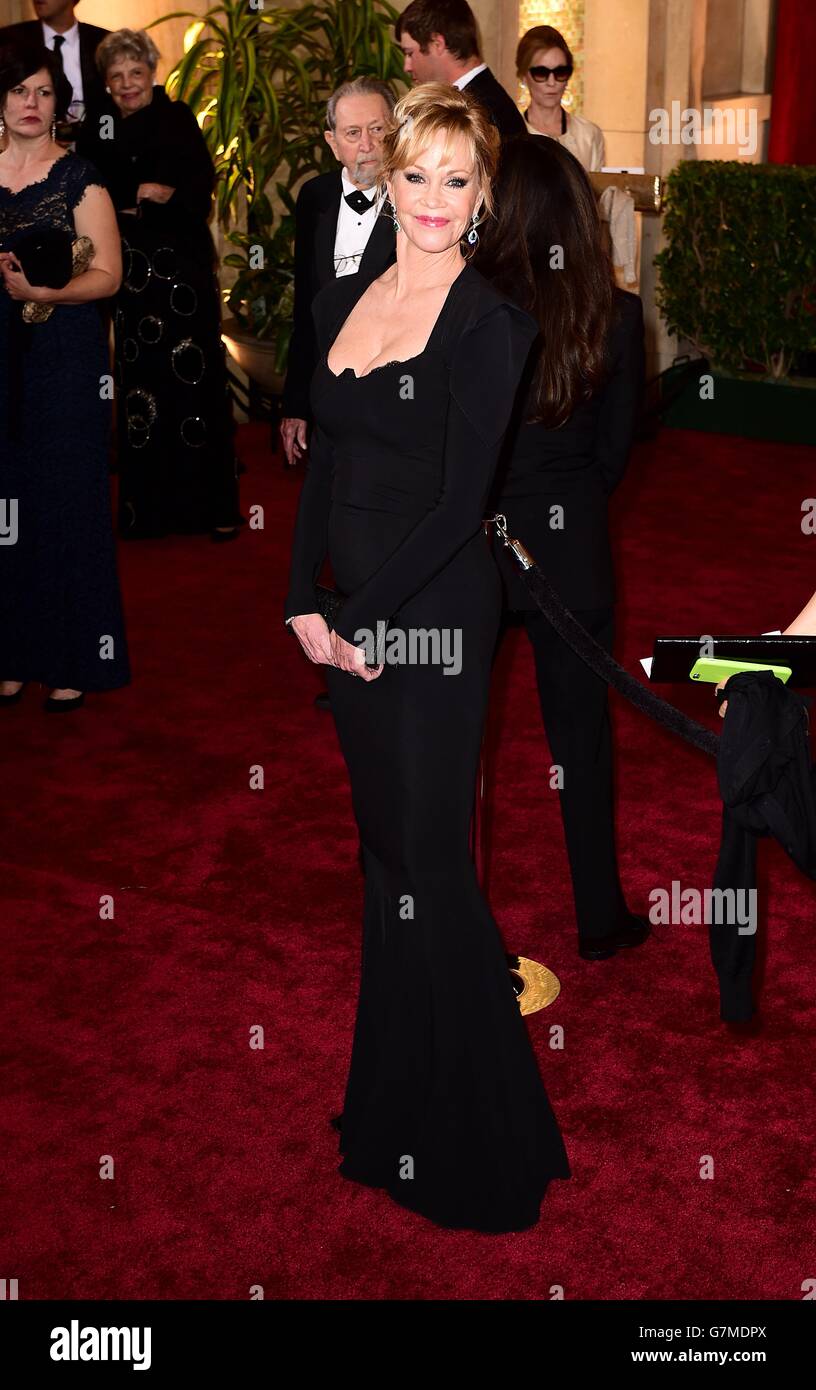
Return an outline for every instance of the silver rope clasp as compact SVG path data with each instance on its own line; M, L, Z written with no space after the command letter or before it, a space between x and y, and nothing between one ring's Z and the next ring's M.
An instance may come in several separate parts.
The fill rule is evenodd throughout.
M497 533L504 546L512 551L518 563L523 570L529 570L535 563L533 558L519 540L509 536L507 528L507 520L505 515L500 513L485 520L484 526L495 525Z

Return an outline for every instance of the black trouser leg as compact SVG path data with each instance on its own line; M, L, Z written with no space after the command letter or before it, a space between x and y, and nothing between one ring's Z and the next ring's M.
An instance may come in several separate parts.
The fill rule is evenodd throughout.
M563 784L559 794L572 880L579 937L582 941L614 931L627 909L619 879L613 817L612 743L606 684L570 648L541 613L526 616L526 628L533 647L542 716L554 764L563 769ZM609 608L575 612L576 619L609 651L613 650L614 610Z

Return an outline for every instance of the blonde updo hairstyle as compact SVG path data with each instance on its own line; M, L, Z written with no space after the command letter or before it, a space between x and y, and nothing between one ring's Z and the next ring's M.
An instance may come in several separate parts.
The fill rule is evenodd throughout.
M447 160L456 137L463 134L468 145L481 194L481 204L476 207L477 225L493 213L492 182L498 166L500 147L500 134L483 107L465 91L443 83L429 82L412 87L395 105L392 123L383 141L382 183L393 180L395 174L415 163L441 133L444 137L443 162Z

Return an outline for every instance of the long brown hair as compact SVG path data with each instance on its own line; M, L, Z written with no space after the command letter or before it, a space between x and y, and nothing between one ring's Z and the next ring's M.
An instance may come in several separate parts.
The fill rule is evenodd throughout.
M594 191L581 164L553 138L524 134L506 144L494 186L495 216L485 227L474 264L503 293L532 315L540 327L539 354L530 388L531 422L554 427L564 424L579 403L589 398L602 382L605 373L606 343L613 310L614 275L601 238L601 225Z

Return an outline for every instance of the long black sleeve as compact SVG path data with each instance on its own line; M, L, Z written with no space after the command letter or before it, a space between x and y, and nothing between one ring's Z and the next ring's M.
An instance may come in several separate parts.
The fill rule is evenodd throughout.
M312 303L317 289L312 272L315 234L315 219L314 194L310 181L302 186L296 201L295 212L293 330L289 345L286 377L283 392L282 413L285 418L311 419L309 388L317 357L317 345L312 312Z
M316 612L314 586L327 553L328 518L331 503L332 475L331 445L323 432L316 424L311 433L305 475L300 497L294 532L290 572L289 589L285 603L285 618Z
M388 622L479 530L524 365L538 330L531 317L506 302L494 306L464 333L455 350L451 367L450 400L445 436L443 482L435 507L423 518L371 578L346 599L335 627L340 636L353 643L357 630L377 631L377 621ZM326 555L332 472L331 446L323 431L314 427L295 528L289 590L285 606L286 618L315 611L314 584Z
M181 216L207 221L210 215L213 191L215 186L215 170L204 136L192 111L185 103L178 101L169 104L167 142L156 156L154 181L174 187L175 191L165 206Z
M504 302L490 309L464 334L455 348L450 377L451 396L446 427L442 486L435 506L416 526L378 570L344 602L335 630L350 643L360 629L376 633L378 621L387 622L446 565L479 529L525 362L538 330L529 315Z
M638 296L627 293L621 296L621 316L614 338L614 353L609 377L604 384L596 434L595 455L600 477L607 495L611 494L622 479L628 460L644 389L644 332L642 304Z
M151 217L158 230L164 224L181 228L194 225L198 230L205 227L211 214L215 177L213 162L194 113L184 102L169 100L161 87L157 87L148 106L124 120L109 97L94 120L87 120L77 143L77 151L96 165L103 177L117 211L136 206L138 186L144 182L157 182L175 189L166 203L143 201L142 215ZM114 121L114 138L102 138L100 123L103 118Z

